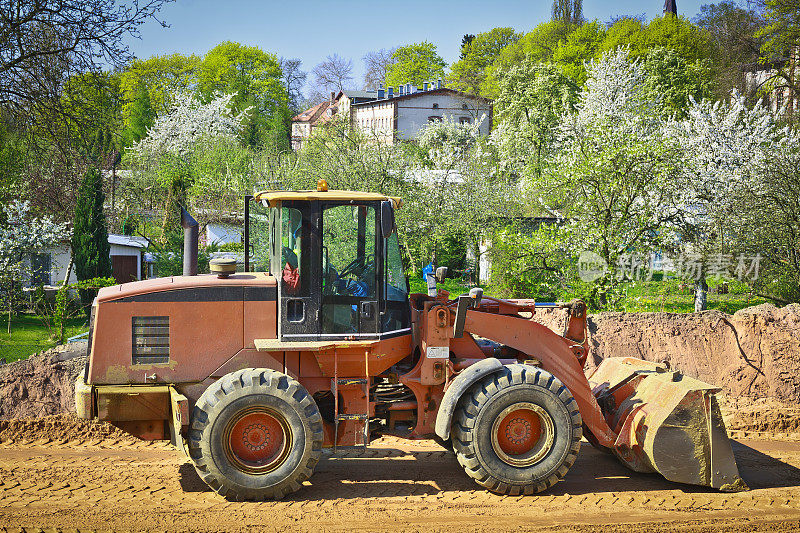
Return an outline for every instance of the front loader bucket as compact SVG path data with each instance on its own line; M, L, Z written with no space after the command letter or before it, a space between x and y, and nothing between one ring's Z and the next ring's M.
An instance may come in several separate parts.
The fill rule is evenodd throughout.
M670 481L711 487L728 492L747 490L747 486L740 477L715 394L721 389L698 380L668 370L664 365L631 358L609 358L604 360L589 379L594 394L609 425L618 436L612 450L625 465L637 472L658 472Z

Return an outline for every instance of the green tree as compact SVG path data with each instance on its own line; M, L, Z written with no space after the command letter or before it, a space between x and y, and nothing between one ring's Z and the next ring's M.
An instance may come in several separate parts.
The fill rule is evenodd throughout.
M682 16L669 15L653 19L647 26L644 37L644 47L639 51L631 54L632 59L636 59L645 55L648 51L658 47L668 48L673 50L680 56L690 62L710 58L712 53L711 36L707 31Z
M689 62L678 54L674 49L660 48L655 48L648 53L643 62L644 70L647 76L646 85L651 100L660 102L664 117L675 114L679 117L684 117L691 100L700 101L712 96L713 81L711 61L706 59Z
M576 25L580 24L584 21L583 17L582 0L554 0L552 6L551 12L552 16L552 20L564 22L568 24Z
M402 85L406 83L410 83L416 86L422 86L423 82L436 79L444 78L447 62L438 55L436 46L428 41L402 46L395 51L392 57L395 61L387 70L385 83L387 87Z
M627 48L631 59L642 59L652 50L656 48L665 48L673 50L681 57L690 63L699 60L710 59L712 51L711 36L709 32L682 16L669 15L655 18L646 25L634 18L623 18L616 22L608 29L602 42L597 50L597 55L623 47Z
M756 37L764 39L761 49L764 61L776 67L775 72L767 87L769 89L787 88L794 93L800 89L800 77L797 73L798 67L798 47L800 47L800 0L764 0L764 14L767 25L756 33ZM790 114L796 111L794 102L791 98L788 105Z
M130 115L128 119L128 123L123 133L124 143L129 146L145 137L148 129L153 126L155 119L155 114L151 104L149 91L145 87L141 87L130 109Z
M234 112L240 112L248 107L253 108L245 120L243 135L247 143L252 146L259 144L267 129L268 120L279 107L287 105L288 99L287 90L283 83L283 74L278 57L257 47L245 46L239 43L227 41L218 45L206 54L199 68L199 89L204 101L209 101L217 93L235 94L232 103Z
M748 94L749 90L744 74L747 69L758 62L763 39L756 35L766 22L758 11L743 7L731 0L723 0L717 4L703 5L693 21L710 34L712 41L712 52L716 99L726 99L735 87L740 94Z
M91 72L70 76L63 89L60 106L67 118L58 125L53 127L49 131L63 130L62 134L71 141L72 145L78 149L79 153L93 164L105 166L105 161L101 161L112 147L116 145L122 129L123 120L122 113L122 96L120 90L120 79L117 74L104 72L96 73Z
M562 41L558 45L554 51L553 60L560 65L565 75L581 86L586 80L585 63L598 55L600 46L605 36L605 28L596 20L577 27Z
M22 142L18 134L11 129L2 119L0 114L0 205L5 206L12 198L16 197L20 194L24 179L23 174L25 156Z
M481 33L473 37L466 46L462 45L462 58L451 66L451 72L448 77L448 85L453 88L474 94L480 94L482 85L486 77L486 70L507 46L519 40L521 35L510 28L495 28L487 32Z
M84 176L79 192L78 201L75 208L71 246L77 280L81 281L112 276L112 269L110 257L110 248L105 216L103 210L103 204L105 199L101 172L96 168L90 168ZM85 307L89 306L97 290L85 289L80 291L82 303Z
M465 34L462 38L460 50L460 59L464 59L467 53L472 42L475 38L475 34Z
M501 160L505 162L505 170L515 174L528 174L538 178L556 138L558 122L564 114L574 112L579 87L555 65L525 60L504 73L499 82L498 94L494 102L497 122L495 133Z
M603 41L598 48L599 54L615 50L620 47L627 47L632 57L639 57L646 52L646 47L644 41L644 37L646 30L645 24L639 19L630 17L623 17L612 24L607 30Z
M198 79L198 71L201 59L195 55L186 56L179 54L172 55L154 56L144 60L134 59L120 75L120 84L124 99L123 114L127 125L130 125L134 105L141 90L146 89L148 93L151 108L156 117L167 113L172 109L174 95L184 92L193 92L197 89Z
M503 48L493 63L486 68L486 79L482 86L482 95L493 98L497 94L498 88L497 82L502 73L527 58L534 62L551 62L560 42L564 40L571 30L570 25L558 20L537 25L532 31L524 35L518 40Z

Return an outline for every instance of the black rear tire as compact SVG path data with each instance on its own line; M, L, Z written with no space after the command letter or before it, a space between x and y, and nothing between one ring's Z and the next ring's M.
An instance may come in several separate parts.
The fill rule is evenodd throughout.
M321 456L323 439L322 419L316 404L303 386L288 375L268 369L244 369L224 376L208 388L198 400L192 414L188 442L189 454L200 477L215 491L231 500L254 500L279 499L300 489L303 482L310 477Z
M582 434L582 420L576 403L569 390L554 376L541 368L517 364L513 364L477 383L461 398L455 414L451 435L456 456L468 475L481 485L496 493L513 495L530 494L546 490L562 479L574 462L579 451Z

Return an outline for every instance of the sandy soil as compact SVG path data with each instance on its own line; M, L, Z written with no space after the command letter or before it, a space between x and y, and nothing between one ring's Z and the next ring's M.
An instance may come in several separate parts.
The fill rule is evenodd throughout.
M497 496L480 489L463 472L452 455L431 441L406 441L386 436L365 452L348 451L322 460L310 482L299 492L280 502L248 503L229 502L207 489L189 462L169 445L98 436L69 440L3 441L0 445L0 531L43 530L248 531L253 529L287 531L379 530L402 531L528 530L617 531L795 531L800 529L800 443L787 441L741 440L733 444L742 475L753 490L732 494L673 484L657 476L631 473L613 458L584 443L578 460L563 482L544 494L526 497Z

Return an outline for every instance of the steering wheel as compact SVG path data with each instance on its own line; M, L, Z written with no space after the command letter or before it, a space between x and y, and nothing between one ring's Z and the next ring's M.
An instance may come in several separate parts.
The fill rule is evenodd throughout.
M343 278L350 274L354 274L356 277L360 277L367 268L374 263L374 256L368 255L365 259L363 265L360 264L358 258L352 261L345 266L339 274L339 278Z

